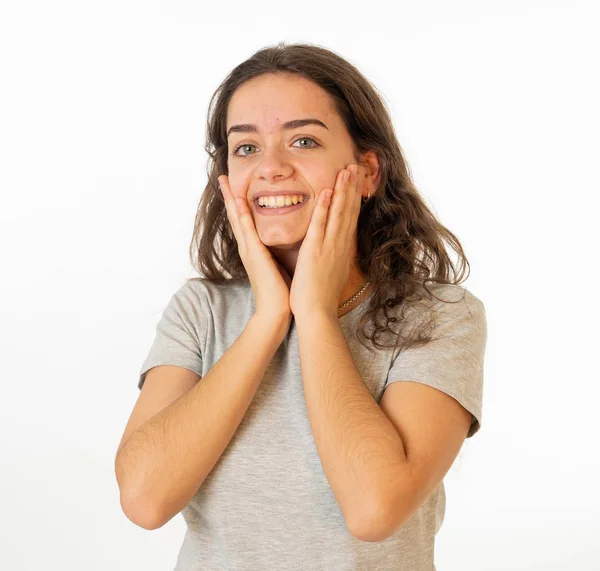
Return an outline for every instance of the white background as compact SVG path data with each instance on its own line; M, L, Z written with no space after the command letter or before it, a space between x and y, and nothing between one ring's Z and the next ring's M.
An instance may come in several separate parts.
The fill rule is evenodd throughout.
M206 181L205 126L209 98L227 73L256 50L279 41L316 43L335 51L357 66L384 95L418 188L443 224L457 234L471 264L471 277L463 284L485 303L488 325L482 430L466 443L446 478L447 513L436 543L436 564L440 571L600 569L598 404L600 376L598 372L599 128L599 18L595 2L511 1L284 3L119 0L98 2L4 2L0 11L0 335L2 395L0 477L0 568L8 570L172 570L186 527L180 514L155 532L135 526L121 511L113 457L135 400L139 369L154 337L156 322L169 299L185 278L195 276L187 256L196 206Z

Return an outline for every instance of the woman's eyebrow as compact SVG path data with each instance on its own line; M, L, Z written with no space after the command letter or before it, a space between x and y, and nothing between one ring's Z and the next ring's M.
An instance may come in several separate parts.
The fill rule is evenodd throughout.
M286 130L294 129L302 127L306 125L317 125L329 130L327 126L320 120L312 118L300 119L293 120L283 123L282 128ZM227 139L232 132L248 133L257 132L257 126L253 124L238 124L230 127L227 133Z

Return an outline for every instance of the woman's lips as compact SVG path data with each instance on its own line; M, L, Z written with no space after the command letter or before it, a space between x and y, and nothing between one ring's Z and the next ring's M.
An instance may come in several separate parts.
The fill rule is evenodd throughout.
M275 208L264 208L258 205L258 201L254 201L254 206L257 213L265 215L272 215L287 214L298 211L301 208L309 201L309 198L305 198L302 202L292 206L287 207Z

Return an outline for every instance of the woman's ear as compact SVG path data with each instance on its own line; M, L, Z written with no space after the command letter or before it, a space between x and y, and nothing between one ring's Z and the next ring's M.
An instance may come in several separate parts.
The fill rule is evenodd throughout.
M379 159L377 155L374 151L369 151L360 155L360 166L365 168L365 175L364 188L368 195L369 191L372 197L379 187L381 176Z

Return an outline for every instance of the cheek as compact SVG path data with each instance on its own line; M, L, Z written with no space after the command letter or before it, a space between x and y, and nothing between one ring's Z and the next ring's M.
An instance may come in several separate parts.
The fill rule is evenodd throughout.
M343 166L338 167L340 168L331 169L329 170L326 184L323 186L326 186L330 188L335 189L336 185L338 182L339 174L341 169L346 168Z
M229 171L228 179L231 190L234 197L248 198L247 194L248 186L247 177L235 172Z
M337 178L340 169L337 169L330 164L325 164L318 168L314 169L310 174L310 179L312 190L317 194L321 192L325 187L334 188Z

